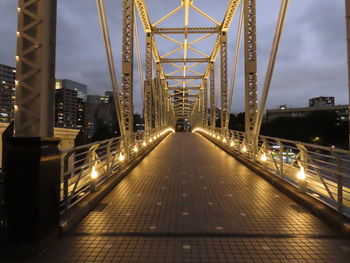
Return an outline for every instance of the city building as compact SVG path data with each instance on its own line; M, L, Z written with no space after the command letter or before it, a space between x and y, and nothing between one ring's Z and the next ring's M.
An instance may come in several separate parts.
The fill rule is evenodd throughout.
M101 96L97 95L87 95L86 112L86 133L88 138L91 139L91 138L95 131L96 122L96 118L97 110L101 102Z
M56 80L55 99L56 107L56 112L55 121L56 127L79 129L85 131L86 125L86 114L87 92L87 87L86 85L70 80L64 79L62 80Z
M15 87L16 69L13 67L8 66L0 64L0 122L10 122L14 117L15 94Z
M330 106L334 106L335 98L333 97L325 97L322 96L318 97L309 99L309 107L315 107Z
M277 118L286 117L304 117L309 114L313 112L319 112L326 111L335 112L338 116L340 121L346 121L350 118L348 117L349 113L349 105L334 105L334 97L316 97L318 98L313 98L309 100L309 107L289 108L285 105L280 105L279 109L270 109L266 110L266 114L265 119L266 122L270 122Z
M108 126L108 128L114 133L118 132L117 131L117 119L115 105L113 97L113 92L106 91L104 96L101 96L101 102L98 108L97 113L97 119L102 120L104 124Z

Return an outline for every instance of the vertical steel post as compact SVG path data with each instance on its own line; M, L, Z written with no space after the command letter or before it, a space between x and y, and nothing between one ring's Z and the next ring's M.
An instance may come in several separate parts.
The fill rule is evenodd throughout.
M146 71L145 79L144 98L144 114L145 130L148 131L152 128L152 110L151 112L152 106L152 34L150 33L146 33L146 59L145 63Z
M350 0L345 0L345 5L346 21L347 39L347 53L348 71L348 95L349 101L348 110L349 128L349 149L350 147Z
M207 127L208 125L208 96L207 83L207 79L203 79L203 83L204 99L204 103L203 108L204 106L204 113L203 111L204 117L204 127Z
M156 72L155 91L154 89L155 97L155 127L158 128L161 126L161 79L160 77L161 65L158 61L156 64Z
M215 128L216 122L215 102L215 71L214 73L215 67L214 62L211 62L210 65L210 126L214 128Z
M56 25L56 17L57 1L31 0L33 1L20 0L18 6L17 56L16 57L16 94L15 117L15 137L53 137L54 117L55 63Z
M228 105L228 101L227 72L227 32L223 32L221 33L220 42L220 69L221 81L220 79L221 87L221 128L227 130L228 126L227 117Z
M256 42L256 0L244 0L244 24L245 58L245 133L246 139L248 143L253 143L251 136L253 131L256 119L257 101L257 65Z
M125 136L131 138L129 137L133 132L133 119L134 115L133 102L133 52L134 54L133 45L133 39L134 35L133 30L134 24L134 0L123 0L123 14L122 37L122 100L122 110L123 118L125 126Z

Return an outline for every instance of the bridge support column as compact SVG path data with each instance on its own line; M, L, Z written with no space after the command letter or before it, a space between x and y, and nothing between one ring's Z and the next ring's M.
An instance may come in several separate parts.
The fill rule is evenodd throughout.
M8 148L5 154L4 170L5 174L5 211L9 220L8 244L9 252L13 248L13 255L35 253L48 246L59 233L59 205L60 173L60 155L57 147L59 142L54 136L54 105L55 71L56 21L57 0L20 0L18 6L17 55L15 122L15 137L9 139Z
M31 254L37 254L49 245L59 234L59 209L60 187L60 154L57 147L60 140L53 138L44 139L38 138L11 138L8 143L9 147L8 151L5 156L5 211L9 221L9 252L12 252L26 255Z

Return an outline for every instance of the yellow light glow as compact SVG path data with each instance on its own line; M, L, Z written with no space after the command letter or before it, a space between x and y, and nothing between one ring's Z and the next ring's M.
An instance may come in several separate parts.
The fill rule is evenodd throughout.
M156 140L156 136L155 137L154 135L153 140Z
M230 147L234 147L234 145L235 145L233 141L231 141L230 146Z
M135 153L138 152L138 147L135 145L133 149L133 150Z
M96 179L98 176L98 172L97 174L96 168L94 165L92 168L91 177L92 179Z
M262 159L260 160L264 162L267 161L267 157L265 153L263 153L263 156L262 154L260 159Z
M21 12L21 8L17 7L17 11L20 12Z
M300 180L305 180L306 176L305 174L304 167L301 166L299 172L297 174L297 178Z
M142 146L146 147L147 145L146 141L145 140L142 144Z
M245 144L242 148L242 152L247 152L247 148Z
M119 161L121 161L121 162L125 160L125 157L122 152L120 152L119 157Z
M17 110L18 110L18 106L16 105L14 105L14 109Z
M225 143L227 142L226 138L223 138L222 142L223 140L223 143Z
M16 61L18 62L19 60L19 56L15 56Z
M151 137L149 140L150 143L153 141Z
M17 38L18 37L20 37L20 32L18 30L16 33Z

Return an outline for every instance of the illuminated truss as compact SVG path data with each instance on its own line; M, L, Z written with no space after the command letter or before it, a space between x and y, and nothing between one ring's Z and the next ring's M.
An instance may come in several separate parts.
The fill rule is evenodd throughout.
M180 5L152 24L149 17L147 8L144 0L135 0L135 4L137 8L144 30L147 36L146 45L146 75L145 98L145 115L146 127L151 127L151 122L152 114L150 101L147 97L147 92L156 92L152 88L152 64L150 61L151 52L155 62L159 65L157 69L157 76L163 81L164 85L160 88L166 91L171 99L174 111L176 117L180 116L190 118L194 111L195 105L198 104L198 110L202 116L203 122L208 122L207 118L208 98L210 98L211 124L215 118L214 65L213 65L220 51L221 85L221 95L222 123L225 127L228 106L227 83L227 32L241 0L230 0L225 13L222 22L217 21L205 12L194 5L194 0L180 0ZM205 18L213 23L213 27L190 27L189 14L190 8ZM183 27L171 28L160 27L159 25L181 10L184 10L184 23ZM211 54L206 54L194 48L193 45L213 35L217 35ZM160 54L156 42L154 35L157 35L178 45L178 47L165 54ZM206 70L202 73L192 70L192 68L203 63L207 64ZM162 66L165 62L176 68L176 70L166 74ZM184 34L184 41L179 41L171 37L172 34ZM189 34L205 34L189 43ZM201 57L195 58L188 57L189 49ZM183 56L176 58L169 58L169 56L182 51ZM176 83L168 86L166 80L170 80ZM200 80L201 84L192 84L191 81ZM210 92L207 91L207 83L210 84ZM187 91L193 91L197 93L189 95ZM189 98L194 98L194 101L189 102ZM158 90L156 97L160 94ZM210 82L207 81L210 76ZM174 90L174 94L170 93Z

